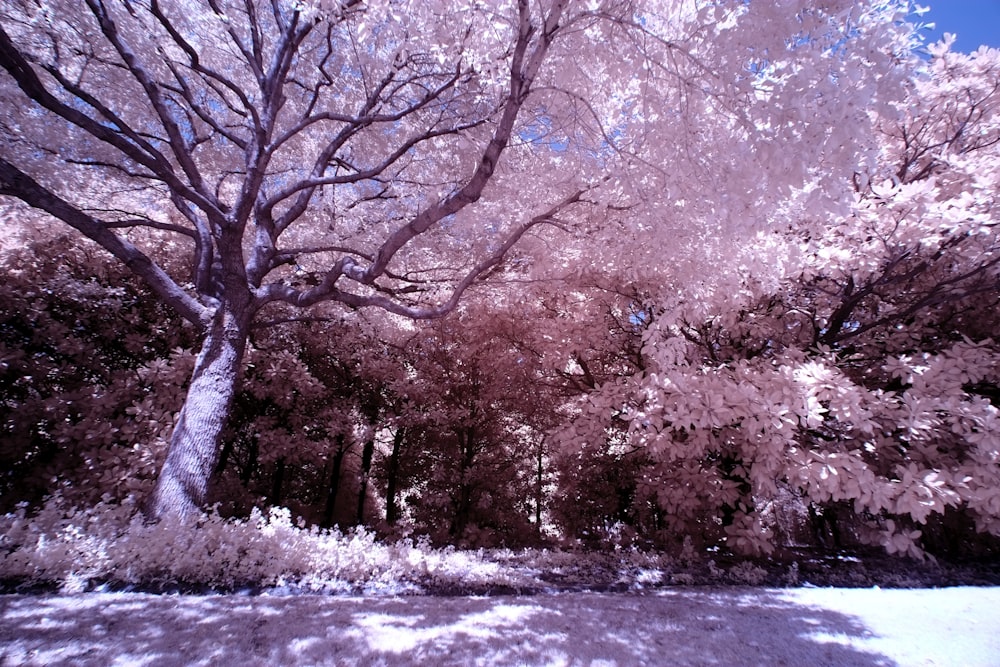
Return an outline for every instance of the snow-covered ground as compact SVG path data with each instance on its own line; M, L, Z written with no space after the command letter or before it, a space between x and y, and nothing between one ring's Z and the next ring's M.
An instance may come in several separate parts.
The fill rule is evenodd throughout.
M842 589L680 588L628 593L566 593L511 597L360 597L249 595L182 596L127 593L88 593L76 595L0 595L0 665L368 665L691 665L832 666L951 665L967 667L1000 665L1000 588L888 589Z

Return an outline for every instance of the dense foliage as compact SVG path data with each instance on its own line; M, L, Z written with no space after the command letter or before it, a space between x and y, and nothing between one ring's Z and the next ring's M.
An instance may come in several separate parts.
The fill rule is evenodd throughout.
M536 17L524 2L493 12L470 6L468 26L493 23L482 45L432 26L436 4L401 19L394 3L274 3L274 22L255 13L266 3L118 3L92 1L64 16L18 1L3 7L2 192L9 232L0 260L0 510L9 512L5 567L22 575L50 558L24 518L53 498L41 515L65 537L78 518L102 535L136 535L110 562L127 562L129 549L201 520L164 487L164 467L198 464L185 500L217 511L203 522L217 533L286 530L291 541L335 539L316 529L362 525L390 537L425 536L435 543L464 545L613 544L764 555L787 547L873 545L908 556L990 551L1000 533L1000 347L992 338L1000 319L1000 250L996 234L1000 172L1000 52L952 53L946 41L921 56L903 3L683 3L545 3ZM90 94L101 77L124 77L151 106L128 116L119 91L102 102ZM254 75L258 87L280 79L292 101L247 119L258 98L239 92ZM71 41L80 52L61 53L65 26L96 19L108 44ZM268 72L239 69L287 48L303 59ZM238 48L195 56L185 45L218 32ZM61 218L124 262L114 262L33 209ZM286 127L280 141L257 146L244 133L254 122L264 135ZM129 519L143 505L148 517L184 520L159 529ZM117 519L106 526L78 509L98 504ZM191 425L212 409L218 433L203 433ZM311 131L326 122L341 130L331 145ZM151 70L126 58L128 43L141 46ZM61 142L74 147L60 162L45 152ZM32 76L60 93L51 100L32 86ZM133 31L146 23L156 27L148 45ZM183 4L201 12L182 21L172 11ZM261 519L278 506L289 509L280 521ZM84 106L105 124L74 116Z

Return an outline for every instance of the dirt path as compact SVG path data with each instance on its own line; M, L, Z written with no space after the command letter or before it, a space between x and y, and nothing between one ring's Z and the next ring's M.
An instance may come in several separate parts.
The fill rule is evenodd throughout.
M929 665L1000 666L1000 588L955 588L930 590L677 588L645 593L608 594L578 593L516 597L447 597L357 598L306 596L161 596L141 594L84 594L72 596L0 596L0 665L359 665L773 665L852 666Z

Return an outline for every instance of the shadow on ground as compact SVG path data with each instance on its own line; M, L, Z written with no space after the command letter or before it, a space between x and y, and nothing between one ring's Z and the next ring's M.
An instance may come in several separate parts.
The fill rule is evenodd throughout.
M472 598L460 597L367 598L236 596L161 596L141 594L86 594L75 596L0 596L0 663L7 665L328 665L409 664L464 665L487 664L748 665L883 666L896 664L890 657L864 652L847 645L852 638L861 640L872 635L856 618L841 613L802 606L773 591L679 589L651 594L602 595L583 593L521 597ZM831 635L848 641L829 641Z

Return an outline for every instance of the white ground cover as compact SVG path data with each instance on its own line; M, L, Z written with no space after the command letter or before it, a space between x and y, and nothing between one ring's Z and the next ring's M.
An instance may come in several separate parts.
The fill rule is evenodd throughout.
M795 588L791 589L680 587L629 593L576 593L488 597L346 597L307 595L160 595L129 593L87 593L72 595L0 595L0 665L381 665L766 665L860 667L924 665L1000 666L1000 588L884 589Z

